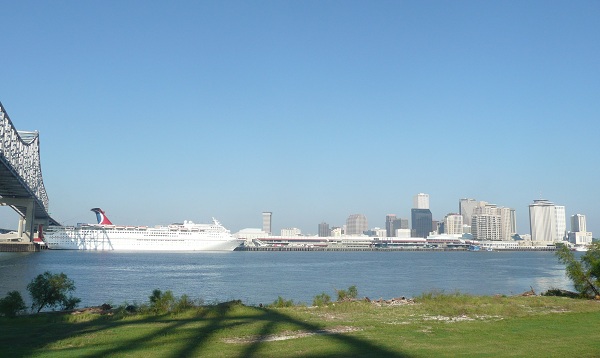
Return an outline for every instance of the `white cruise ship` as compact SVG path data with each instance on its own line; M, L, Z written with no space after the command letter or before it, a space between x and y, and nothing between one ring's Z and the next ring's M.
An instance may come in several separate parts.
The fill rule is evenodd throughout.
M43 235L43 240L49 249L76 250L121 251L231 251L240 245L242 241L233 237L229 231L213 218L213 224L196 224L190 221L186 221L182 224L176 224L151 228L142 226L121 226L112 224L100 208L93 208L98 220L98 224L83 224L76 227L68 226L49 227Z

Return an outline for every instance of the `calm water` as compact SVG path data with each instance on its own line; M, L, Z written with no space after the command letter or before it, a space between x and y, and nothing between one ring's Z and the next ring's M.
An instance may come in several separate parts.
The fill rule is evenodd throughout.
M335 298L335 289L345 289L351 285L356 285L360 296L374 298L413 297L427 291L438 290L476 294L519 294L533 288L538 293L553 287L573 289L553 252L277 252L131 253L64 251L45 251L40 253L26 254L0 253L0 297L12 290L18 290L27 298L26 285L37 275L46 271L56 273L63 272L74 280L77 288L75 296L82 298L81 306L99 305L106 302L114 304L146 302L153 289L172 290L176 296L184 294L210 302L219 302L232 299L240 299L247 304L271 303L279 296L299 302L311 303L314 296L324 291Z

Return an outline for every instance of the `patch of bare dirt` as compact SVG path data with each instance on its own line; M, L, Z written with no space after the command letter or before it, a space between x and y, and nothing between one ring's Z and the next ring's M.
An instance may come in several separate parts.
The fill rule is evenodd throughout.
M313 331L288 331L277 334L261 336L255 336L231 338L223 340L226 343L250 343L265 342L280 341L292 339L302 338L315 335L328 335L345 333L359 331L359 328L348 326L343 326L341 327L337 327Z

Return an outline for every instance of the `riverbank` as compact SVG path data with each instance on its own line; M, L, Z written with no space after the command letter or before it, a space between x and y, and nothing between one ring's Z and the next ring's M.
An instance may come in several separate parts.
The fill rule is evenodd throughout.
M529 356L560 357L569 356L592 357L600 350L600 340L595 333L600 329L600 302L556 297L528 296L480 296L427 294L401 305L380 305L363 301L335 303L322 307L297 306L286 308L249 307L236 302L192 308L177 314L152 315L130 314L122 310L103 313L55 314L24 316L13 319L0 318L0 343L6 356L64 357L69 356L104 357L109 356L150 357L248 357L313 356L340 357L365 356L398 357L460 356Z

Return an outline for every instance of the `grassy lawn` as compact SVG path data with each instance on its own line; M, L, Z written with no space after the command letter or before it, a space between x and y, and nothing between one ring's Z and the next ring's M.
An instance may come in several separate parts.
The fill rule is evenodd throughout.
M4 357L226 357L346 357L354 356L389 357L475 356L502 357L600 357L600 302L557 297L523 296L508 297L472 296L458 294L444 295L440 294L420 297L415 303L381 306L362 301L336 303L323 307L258 308L233 303L195 308L176 314L155 315L118 312L103 315L90 313L76 314L53 313L0 319L0 355Z

